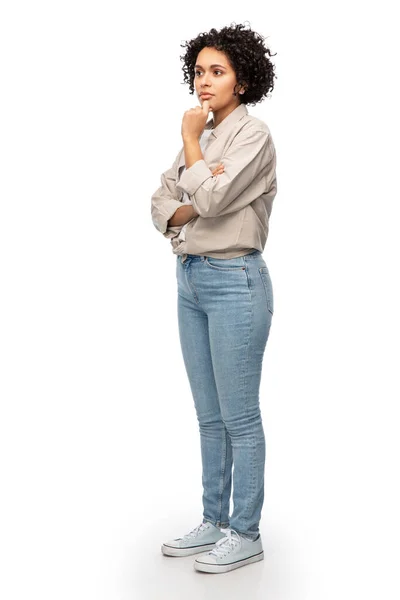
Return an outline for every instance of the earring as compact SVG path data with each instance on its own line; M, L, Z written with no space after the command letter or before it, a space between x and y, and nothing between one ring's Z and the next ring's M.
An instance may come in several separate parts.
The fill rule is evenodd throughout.
M244 93L244 92L243 90L238 93L242 94Z

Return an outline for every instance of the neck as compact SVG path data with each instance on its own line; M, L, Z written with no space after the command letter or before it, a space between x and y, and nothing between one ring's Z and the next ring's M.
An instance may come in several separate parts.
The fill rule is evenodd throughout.
M229 114L239 106L240 102L236 102L235 104L231 104L215 111L213 111L213 128L217 127Z

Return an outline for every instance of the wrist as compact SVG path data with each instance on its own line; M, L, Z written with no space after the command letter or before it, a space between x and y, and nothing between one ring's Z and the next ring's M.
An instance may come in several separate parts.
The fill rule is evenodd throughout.
M197 142L199 141L199 137L195 135L191 134L186 134L182 136L183 142L188 144Z

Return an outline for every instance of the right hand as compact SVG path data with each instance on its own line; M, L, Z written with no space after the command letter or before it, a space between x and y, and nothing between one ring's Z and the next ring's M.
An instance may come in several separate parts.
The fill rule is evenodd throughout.
M221 163L219 163L212 172L214 178L215 175L221 175L224 171L225 166Z
M224 170L224 166L221 162L212 172L213 176L215 176L223 173Z

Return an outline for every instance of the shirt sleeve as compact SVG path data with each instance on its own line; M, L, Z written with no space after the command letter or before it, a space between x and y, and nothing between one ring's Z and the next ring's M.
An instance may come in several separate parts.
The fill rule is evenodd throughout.
M176 210L182 206L182 202L176 199L176 181L175 176L177 165L182 151L180 151L171 167L161 175L161 185L154 193L151 198L151 215L152 221L157 230L161 232L166 238L170 238L174 237L179 233L184 225L168 227L168 220L172 217Z
M216 217L240 210L268 191L274 177L275 151L271 136L267 130L259 130L252 128L243 128L235 137L233 141L221 159L224 166L224 173L214 176L203 159L197 161L189 168L184 171L176 187L184 191L188 194L197 213L203 218Z

